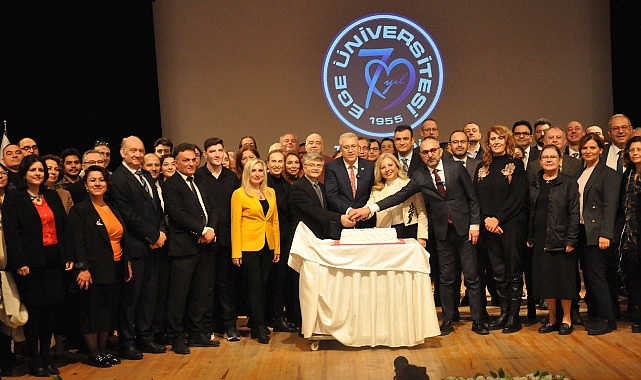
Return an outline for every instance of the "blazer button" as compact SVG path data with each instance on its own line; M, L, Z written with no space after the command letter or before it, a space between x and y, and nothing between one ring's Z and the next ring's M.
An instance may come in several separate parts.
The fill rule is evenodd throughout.
M597 222L593 219L593 220L590 221L593 223Z
M594 205L593 204L592 209L596 209L596 205Z

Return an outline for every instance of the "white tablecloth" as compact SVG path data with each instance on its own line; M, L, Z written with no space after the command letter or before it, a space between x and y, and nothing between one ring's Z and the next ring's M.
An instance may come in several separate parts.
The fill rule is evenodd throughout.
M302 316L302 334L309 339L315 334L330 335L343 344L349 346L373 346L381 345L393 347L412 346L423 343L425 338L439 335L440 331L434 301L430 277L429 255L415 239L405 239L405 244L357 245L335 245L334 240L323 240L319 239L301 222L296 230L291 249L288 265L300 273L300 285L299 294Z

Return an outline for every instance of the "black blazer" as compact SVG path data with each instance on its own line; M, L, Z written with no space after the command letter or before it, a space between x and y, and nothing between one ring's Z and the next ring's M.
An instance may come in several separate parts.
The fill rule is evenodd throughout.
M606 165L602 162L598 162L588 180L585 186L583 194L583 209L582 209L587 241L587 245L598 245L598 240L600 236L612 240L618 239L618 234L615 234L615 222L617 214L621 181L621 176L614 170ZM584 170L583 168L576 176L577 180L580 177Z
M418 150L413 149L412 151L412 155L407 173L408 177L411 177L412 173L422 166L424 166L424 162L422 160L420 156L420 153L416 151ZM399 155L397 152L396 156L399 160L400 163L401 161L401 165L402 167L402 162L399 157Z
M163 191L165 205L165 209L169 217L168 252L168 256L188 256L197 254L199 247L198 239L202 234L203 229L208 226L217 231L218 216L216 210L210 203L208 197L203 195L204 188L199 185L200 181L197 176L194 181L200 192L208 217L207 223L200 204L181 175L178 172L164 182Z
M122 281L123 279L118 278L114 270L114 253L112 249L107 229L100 217L89 197L86 199L74 205L71 210L69 216L69 223L70 227L73 232L72 241L76 258L76 269L89 269L93 283L114 283ZM123 237L120 244L123 249L123 254L120 261L127 262L128 258L126 248L126 229L124 220L117 209L110 206L112 211L122 225L124 230Z
M199 188L207 197L212 206L216 211L218 220L216 233L218 246L227 248L231 247L231 197L234 191L241 185L237 175L232 171L223 167L219 176L216 180L205 164L196 170L195 176L198 180Z
M290 191L289 202L293 233L301 220L319 239L333 238L337 239L341 236L332 236L332 231L337 231L336 227L331 229L331 225L340 225L341 214L326 209L327 197L325 193L325 187L322 183L320 185L325 207L323 207L311 183L306 177L303 177L292 184Z
M429 166L425 165L414 173L409 183L395 194L387 197L376 204L382 210L401 203L412 195L420 191L425 198L427 210L430 215L436 238L440 240L445 240L448 226L448 211L451 217L453 226L459 236L468 236L470 224L480 224L480 207L478 197L473 187L471 179L465 167L460 163L446 159L442 159L443 167L445 173L446 193L445 197L438 191L430 172Z
M143 175L147 180L153 193L153 198L144 189L140 182L122 163L111 176L111 184L107 198L121 214L128 232L125 249L132 258L142 257L150 251L149 246L157 241L161 231L166 232L165 220L157 190L152 177L148 172L143 171Z
M43 267L47 264L44 252L42 228L41 219L26 190L11 190L6 193L4 202L2 206L2 220L5 238L7 258L8 262L7 267L14 271L25 266L34 267ZM61 270L67 261L73 261L73 253L66 243L66 229L67 215L57 191L48 189L43 192L44 199L54 214L56 230L60 255Z
M577 173L582 170L583 165L583 161L572 157L567 155L568 154L563 154L563 159L561 169L562 173L571 177L576 177ZM528 166L526 171L528 178L528 182L531 183L536 180L537 175L542 168L539 160L537 156L537 159L528 161ZM531 148L531 152L534 148ZM539 154L540 157L540 151Z

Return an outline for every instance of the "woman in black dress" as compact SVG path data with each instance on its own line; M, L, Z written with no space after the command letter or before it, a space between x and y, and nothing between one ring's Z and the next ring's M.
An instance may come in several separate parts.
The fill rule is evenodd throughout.
M45 161L37 155L29 155L22 160L17 175L18 182L16 190L7 192L2 207L2 224L4 229L8 263L8 268L18 273L15 277L21 298L29 313L29 318L24 327L28 347L31 357L28 369L32 376L47 377L60 374L51 362L49 351L55 318L60 303L65 297L66 292L64 271L73 269L73 259L70 255L65 243L65 227L67 214L56 190L47 189L45 184L48 177L48 171Z
M507 127L499 125L489 128L484 137L483 144L484 152L483 161L477 166L474 178L474 184L479 196L481 211L481 239L489 258L501 308L501 315L488 324L490 330L502 329L502 333L512 333L521 330L519 314L523 284L522 255L526 244L528 212L527 205L528 183L522 160L513 158L515 144L513 136Z
M69 217L72 230L74 247L76 254L76 268L79 272L75 280L79 288L80 308L79 327L89 351L89 364L96 367L110 367L115 364L120 364L120 360L106 350L108 333L117 327L120 285L131 278L131 268L122 247L125 234L124 223L119 213L105 202L104 195L108 189L109 175L106 169L98 166L90 166L85 172L83 179L88 196L72 208Z
M576 293L576 279L578 258L575 249L578 242L579 214L579 196L577 182L571 177L561 173L559 169L561 164L562 156L561 151L556 146L548 145L542 149L539 159L542 168L530 185L530 220L527 246L533 248L532 266L533 294L535 298L547 300L549 311L549 321L539 328L539 333L558 331L560 336L572 333L571 305ZM557 320L556 299L560 299L563 310L562 321Z

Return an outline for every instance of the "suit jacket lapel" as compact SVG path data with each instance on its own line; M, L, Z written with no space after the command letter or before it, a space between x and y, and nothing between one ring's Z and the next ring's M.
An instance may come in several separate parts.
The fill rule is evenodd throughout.
M104 223L94 206L93 203L89 202L88 207L88 216L91 222L95 224L101 236L106 243L110 245L111 244L108 232Z
M127 168L125 168L127 173L128 173L128 177L130 181L133 181L134 187L138 189L137 191L141 192L146 198L153 202L153 200L150 194L146 191L145 190L139 179L137 178L135 174L131 173Z

